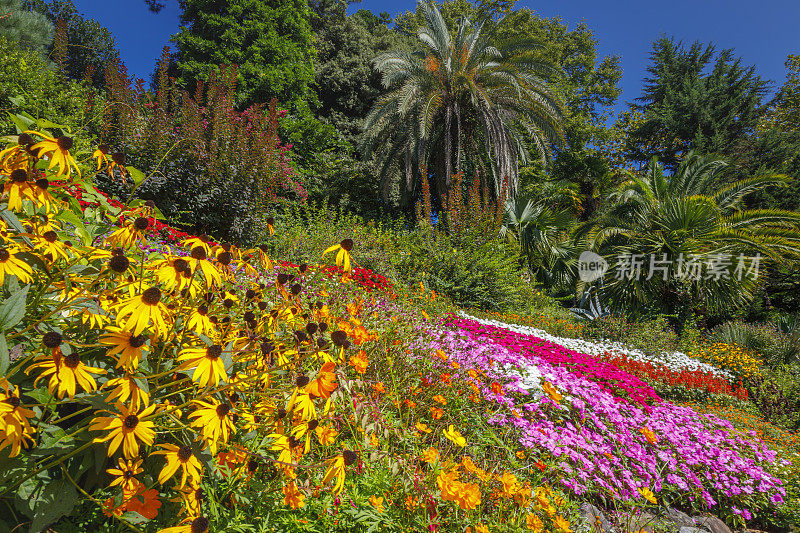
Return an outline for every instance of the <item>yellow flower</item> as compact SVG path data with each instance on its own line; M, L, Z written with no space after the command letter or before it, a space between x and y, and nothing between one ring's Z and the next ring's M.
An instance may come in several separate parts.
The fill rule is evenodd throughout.
M221 439L223 443L227 443L231 433L236 431L236 429L230 417L231 409L227 403L222 403L212 398L207 401L197 400L193 402L198 406L198 409L188 415L190 418L194 418L191 425L200 429L203 437L213 455L217 450L217 441Z
M48 169L58 166L57 176L70 175L73 167L79 177L81 175L74 158L71 155L69 151L73 146L73 139L64 135L54 138L42 132L30 131L26 131L27 134L41 137L43 140L31 147L31 151L38 152L38 158L51 153Z
M91 157L97 159L97 170L99 171L103 165L108 165L110 160L108 156L110 151L110 147L105 144L100 144L97 149L93 152Z
M559 515L553 519L553 525L556 529L557 532L562 533L572 533L569 522Z
M18 212L22 210L22 199L27 198L34 200L35 198L31 184L29 180L29 175L27 170L19 168L12 171L10 177L4 185L3 192L8 195L8 209Z
M116 368L123 368L127 371L135 371L144 353L150 349L146 344L147 336L141 334L137 335L119 328L112 326L108 328L108 333L99 338L101 344L112 346L112 348L108 350L107 355L113 357L117 360Z
M654 432L647 427L642 427L644 428L640 428L639 432L643 435L650 444L656 444L657 442L657 438Z
M458 446L463 447L466 445L466 439L455 429L453 425L450 425L448 429L442 431L446 438Z
M152 444L155 437L154 425L152 421L142 419L151 415L156 411L156 405L148 407L141 411L134 409L129 409L121 403L114 404L119 413L109 413L115 416L107 417L96 417L92 422L89 428L90 431L103 431L110 430L109 434L104 437L97 437L92 441L96 443L110 441L108 448L107 456L111 457L122 444L124 457L131 459L136 458L139 454L139 440L148 445Z
M52 261L54 261L61 257L69 261L70 256L64 243L58 240L58 236L56 232L52 230L48 230L41 235L30 235L35 245L35 249L40 251Z
M124 492L129 493L135 492L139 481L134 477L145 470L141 469L142 459L130 460L124 460L119 457L118 462L119 468L115 468L107 469L106 472L116 477L109 485L109 487L117 486L121 486Z
M74 396L78 385L85 391L90 392L97 390L97 384L91 374L104 374L105 370L85 365L80 359L79 355L74 352L64 357L56 347L52 356L44 355L36 358L37 362L27 368L26 374L29 374L32 370L41 368L45 370L34 380L34 388L40 379L50 376L48 387L50 392L62 399L66 394L71 400Z
M187 323L187 328L201 335L209 335L213 332L215 327L208 316L208 307L203 304L194 309L191 314Z
M431 464L437 462L439 459L439 451L433 448L430 448L424 452L421 458L427 463Z
M185 370L194 368L192 375L193 380L203 387L216 386L219 382L227 379L227 375L224 363L221 357L222 353L222 346L216 344L198 348L189 348L182 350L177 361L186 361L179 366L177 370Z
M209 529L209 520L206 518L201 516L194 518L190 517L184 520L183 525L168 528L159 530L157 533L208 533Z
M333 427L329 426L319 426L315 429L317 436L319 443L326 446L333 444L335 440L338 433Z
M179 291L189 286L192 297L197 291L197 286L195 283L189 284L192 277L192 272L189 261L181 257L167 257L167 258L154 261L151 266L155 271L158 282L161 283L168 292Z
M379 512L384 512L385 510L383 503L384 499L383 497L379 497L372 495L374 496L370 496L369 501L372 506Z
M35 415L33 411L22 406L19 396L19 389L9 391L8 382L4 382L6 392L0 392L0 451L9 446L11 446L10 457L16 457L20 452L23 444L27 445L27 441L34 442L31 436L35 431L28 421Z
M325 461L327 468L322 483L323 485L328 483L332 479L336 478L333 489L333 493L339 493L342 489L344 485L345 475L345 467L353 464L357 460L357 455L354 451L345 450L339 455Z
M208 245L203 246L197 245L192 248L190 255L186 259L190 264L193 272L200 268L207 287L218 286L222 284L222 276L213 263L208 259L210 251Z
M415 427L419 432L424 433L431 433L432 431L427 425L421 422L416 422Z
M564 398L552 384L548 382L544 382L542 386L543 391L557 404Z
M26 263L16 257L17 249L0 247L0 285L3 285L6 275L16 276L20 282L26 284L32 282L32 268Z
M644 498L648 501L653 504L657 504L657 500L654 495L652 491L648 488L640 488L640 492Z
M150 455L164 455L167 462L159 474L158 479L159 483L163 485L181 468L181 480L178 487L183 488L188 480L190 484L199 484L201 480L202 465L194 455L190 446L179 446L172 444L158 444L163 449L154 452Z
M284 495L283 503L293 509L303 508L305 504L304 501L305 497L297 487L296 483L292 482L283 487L282 491Z
M131 400L131 407L136 410L139 405L146 406L149 400L148 394L137 385L134 375L127 374L124 376L112 379L104 384L102 388L114 388L105 400L108 404L115 400L123 403L129 399Z
M117 317L118 325L124 321L123 328L128 331L132 330L134 335L139 335L145 330L152 320L155 333L166 332L168 328L165 319L167 308L161 301L162 293L157 287L151 287L143 291L142 294L132 297L122 304ZM127 317L127 322L123 320Z
M336 257L336 266L342 266L344 273L350 272L352 269L350 252L353 247L353 239L345 239L338 244L330 247L324 251L323 258L329 253L338 250Z
M539 517L534 514L528 514L526 517L526 527L531 530L535 533L541 533L544 529L544 525L542 521Z

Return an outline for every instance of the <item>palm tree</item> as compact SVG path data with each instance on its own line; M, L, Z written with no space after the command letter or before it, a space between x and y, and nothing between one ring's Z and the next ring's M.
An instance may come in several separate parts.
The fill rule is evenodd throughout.
M577 260L580 253L585 247L585 242L580 239L574 239L572 233L575 226L575 218L569 211L556 209L523 197L519 196L506 201L504 223L499 233L508 240L519 244L530 276L549 290L567 290L572 291L577 277Z
M785 186L786 178L780 175L765 175L737 181L721 187L717 184L728 163L719 156L690 153L673 175L666 175L661 165L654 158L642 175L631 175L612 195L613 206L596 221L583 225L576 234L587 236L589 244L612 265L622 258L627 262L636 256L643 260L641 277L629 269L621 279L606 280L602 292L614 309L632 314L663 313L677 316L688 310L696 312L702 317L728 310L749 300L758 283L754 277L710 276L697 270L688 278L679 271L682 262L685 273L690 258L710 269L712 261L732 261L729 269L739 267L737 257L760 255L767 261L791 261L800 257L800 213L774 209L743 209L741 201L745 195L769 186ZM646 279L654 260L662 268L650 279Z
M436 200L448 192L453 174L465 171L477 172L497 197L506 179L510 196L515 194L518 184L518 163L529 158L528 143L533 143L542 158L550 157L549 143L559 141L561 137L561 105L548 88L546 78L557 73L552 67L533 57L542 44L527 40L498 44L493 42L486 22L475 24L466 19L460 20L456 31L451 35L435 3L430 0L421 0L425 23L418 33L419 46L413 51L397 50L380 55L373 61L388 92L375 105L366 118L361 148L366 156L375 155L380 171L383 196L388 198L393 188L398 186L405 200L419 192L420 177L427 179L427 169L431 172Z

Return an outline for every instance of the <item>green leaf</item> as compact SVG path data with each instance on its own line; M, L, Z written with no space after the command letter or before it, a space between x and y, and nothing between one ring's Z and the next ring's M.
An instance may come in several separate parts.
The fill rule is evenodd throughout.
M13 122L19 133L30 129L34 121L23 116L18 114L14 114L7 112L10 119Z
M126 168L128 172L133 180L136 186L140 185L146 178L146 175L141 171L132 166L127 166Z
M5 375L10 365L10 355L7 344L6 339L4 334L0 334L0 375Z
M21 321L25 314L27 295L30 286L26 286L14 293L0 305L0 331L7 331Z
M43 530L48 525L53 523L63 516L67 515L71 512L78 500L78 494L73 485L63 479L59 479L44 485L42 489L35 494L35 502L33 506L34 515L29 531L32 533L37 533Z
M18 95L14 96L8 97L8 99L12 104L13 106L18 107L22 106L24 104L25 100L24 96L20 95Z
M17 216L11 211L7 209L3 209L0 213L0 217L18 233L21 234L27 233L23 227ZM32 247L33 245L29 238L23 235L23 239L25 243Z
M69 132L69 127L59 124L57 124L49 120L41 118L36 121L37 126L40 128L46 128L50 129L54 128L62 130Z

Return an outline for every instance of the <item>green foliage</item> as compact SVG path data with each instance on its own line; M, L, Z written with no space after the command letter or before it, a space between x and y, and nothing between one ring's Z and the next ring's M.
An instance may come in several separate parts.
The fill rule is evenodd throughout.
M375 59L375 66L382 73L384 86L390 90L375 105L366 120L363 147L366 155L377 154L384 198L399 197L401 203L408 205L421 196L421 181L431 179L434 204L450 190L453 174L480 175L495 197L500 197L507 186L512 197L518 188L518 163L528 159L527 141L531 141L542 158L550 155L550 143L559 141L561 134L561 104L550 89L547 79L553 75L553 68L536 58L535 53L542 44L526 37L502 42L494 39L489 27L465 18L460 20L456 31L451 32L435 3L428 1L422 4L425 23L419 30L419 40L412 51L398 50L382 54Z
M773 367L763 372L760 377L752 380L748 387L748 391L751 399L765 419L778 426L794 430L800 429L800 382L797 377L800 372L800 364L795 363L790 365L782 365Z
M671 327L665 317L661 316L648 320L631 322L620 316L607 316L586 322L583 331L583 337L588 339L601 340L606 339L623 343L647 354L675 351L678 347L679 337Z
M0 38L4 38L20 47L40 52L45 52L52 41L54 27L45 17L40 14L26 11L21 0L0 0Z
M753 324L736 321L723 324L713 329L710 336L714 341L737 345L741 347L761 354L765 364L775 367L786 364L800 361L800 329L795 328L787 328L782 331L776 325L764 324Z
M284 103L299 104L311 96L309 87L313 82L314 47L307 3L303 0L277 0L269 3L255 0L180 0L182 27L173 38L178 48L177 65L180 71L179 85L192 91L197 81L209 79L209 75L221 65L237 65L237 105L243 107L256 103L267 103L273 97Z
M740 58L735 58L732 49L723 50L717 54L714 46L695 42L687 50L681 42L665 37L654 42L648 70L651 77L647 79L642 96L634 107L644 112L644 122L630 133L627 145L627 156L634 161L645 162L657 156L670 170L676 169L680 160L689 150L719 153L726 153L756 127L763 110L761 101L766 92L766 82L755 73L755 67L743 66Z
M776 128L782 131L800 133L800 55L790 54L786 59L787 78L784 84L780 89L771 104L770 109L763 121L762 129Z
M102 102L91 88L87 88L80 83L63 81L54 67L39 54L30 50L23 49L3 38L0 38L0 108L14 108L16 113L27 113L35 119L47 114L48 119L66 126L74 131L88 124L96 124L102 111ZM4 112L0 117L0 128L4 134L16 134L18 129ZM87 106L87 98L95 98L95 105ZM12 104L12 98L16 104Z
M670 315L679 329L686 320L689 312L697 312L703 322L710 316L724 316L751 299L758 279L753 276L701 276L693 278L682 274L680 258L701 257L703 262L720 253L732 256L761 254L765 259L785 261L796 260L800 249L800 214L790 211L741 209L741 198L753 191L784 183L786 178L777 174L736 181L722 188L716 186L727 164L721 157L689 154L669 180L660 165L654 160L643 175L632 174L614 195L615 203L602 217L583 226L581 233L585 232L592 247L604 256L610 265L620 265L620 259L638 254L643 258L667 256L669 262L667 276L618 276L603 286L602 293L615 310L632 315Z
M114 37L108 29L95 20L86 18L78 12L72 0L25 0L26 8L43 15L52 23L56 24L61 20L66 32L66 57L65 72L68 77L76 80L89 78L94 86L99 87L103 86L106 65L120 55ZM55 55L54 47L56 43L51 43L48 50L51 56Z

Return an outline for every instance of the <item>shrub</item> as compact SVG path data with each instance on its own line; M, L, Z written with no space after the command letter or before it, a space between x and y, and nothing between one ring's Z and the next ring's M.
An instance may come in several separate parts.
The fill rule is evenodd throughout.
M800 361L800 330L793 326L791 321L785 320L776 325L764 324L752 324L736 321L723 324L715 328L711 333L710 338L717 342L737 345L745 349L760 353L763 357L765 365L776 366L795 361Z
M622 342L647 354L675 351L678 347L679 339L677 335L668 324L666 319L661 316L651 320L630 323L625 317L617 316L608 316L585 322L583 333L584 338L599 340L605 339L613 341Z

